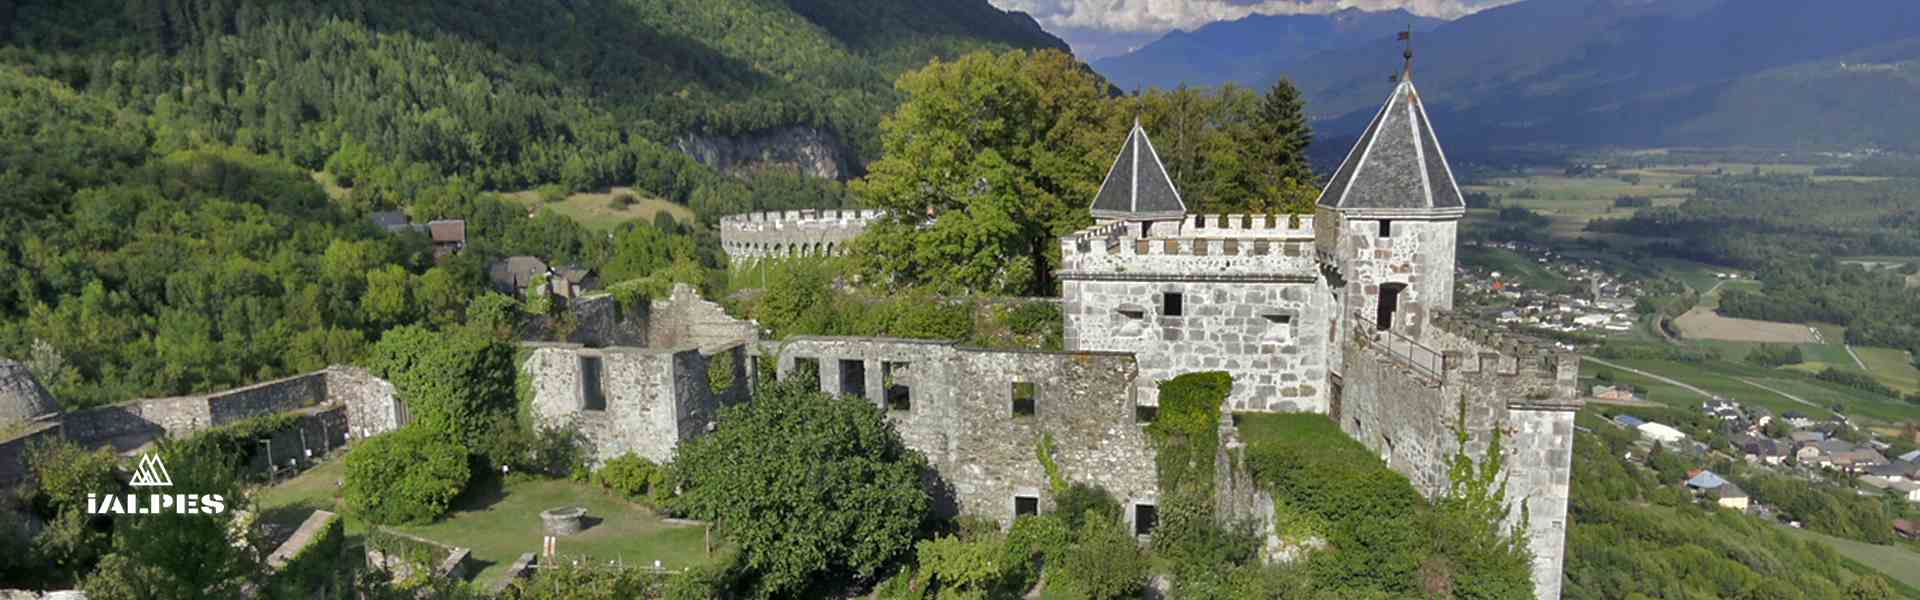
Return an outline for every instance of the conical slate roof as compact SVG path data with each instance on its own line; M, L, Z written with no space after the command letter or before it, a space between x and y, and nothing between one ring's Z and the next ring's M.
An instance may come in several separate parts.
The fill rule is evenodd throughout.
M1145 131L1136 120L1127 140L1105 178L1091 208L1093 216L1100 219L1147 220L1178 219L1184 217L1186 210L1183 202Z
M0 359L0 427L5 427L59 411L53 398L24 365L12 360Z
M1443 209L1464 210L1463 198L1432 129L1418 93L1409 76L1403 78L1350 152L1318 200L1318 206L1340 209Z

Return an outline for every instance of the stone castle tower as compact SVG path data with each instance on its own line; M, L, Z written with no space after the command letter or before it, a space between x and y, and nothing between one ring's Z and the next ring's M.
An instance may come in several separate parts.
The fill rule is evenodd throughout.
M1136 356L1140 370L1133 389L1139 405L1157 405L1157 383L1186 372L1223 370L1235 377L1227 411L1324 413L1430 497L1447 492L1447 458L1462 448L1456 430L1466 429L1466 452L1484 459L1498 436L1505 461L1511 524L1525 513L1538 598L1559 599L1574 413L1581 405L1575 386L1579 357L1478 327L1452 314L1457 228L1465 210L1463 198L1409 74L1403 75L1322 193L1313 216L1191 215L1144 132L1136 123L1091 206L1097 225L1061 239L1061 271L1067 350L1122 352Z

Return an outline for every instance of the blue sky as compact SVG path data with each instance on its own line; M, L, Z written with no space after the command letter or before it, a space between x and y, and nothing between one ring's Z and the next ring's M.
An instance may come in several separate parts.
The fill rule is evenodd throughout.
M1489 7L1510 3L1516 0L989 0L1002 9L1025 11L1034 16L1046 29L1069 42L1084 60L1120 53L1152 41L1172 29L1191 30L1215 21L1238 19L1255 12L1271 14L1322 13L1345 8L1384 10L1403 8L1420 15L1451 19Z

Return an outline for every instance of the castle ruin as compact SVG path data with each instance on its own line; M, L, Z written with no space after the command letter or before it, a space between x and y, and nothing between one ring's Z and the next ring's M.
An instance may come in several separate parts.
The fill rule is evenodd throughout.
M1465 426L1467 453L1484 458L1497 431L1503 438L1511 524L1526 514L1538 598L1560 598L1574 412L1583 404L1575 390L1578 357L1480 328L1452 314L1456 235L1465 204L1411 80L1403 77L1321 194L1314 215L1191 214L1144 130L1135 124L1090 207L1096 224L1060 239L1065 353L969 349L952 342L850 337L807 337L762 341L753 326L732 320L684 286L653 304L649 327L678 327L676 336L648 336L647 348L540 347L523 367L536 381L535 407L547 421L583 424L601 461L628 451L667 462L677 444L705 431L720 405L750 400L748 389L707 390L703 373L719 353L732 353L737 373L755 373L768 360L783 379L800 370L816 375L822 391L871 400L941 475L933 493L942 512L1010 520L1052 506L1047 473L1035 458L1038 445L1051 442L1057 465L1067 476L1100 484L1121 499L1136 533L1151 530L1155 513L1154 453L1142 429L1158 411L1157 384L1187 372L1226 371L1236 381L1224 411L1323 413L1430 497L1447 492L1447 457L1461 449L1456 427ZM834 255L882 212L792 211L733 216L721 221L724 246L734 259Z
M762 341L756 324L732 318L686 286L629 310L608 299L582 299L590 317L562 343L527 343L521 368L532 390L531 409L543 424L576 426L599 462L629 453L668 463L678 445L710 430L720 407L751 400L751 375L767 364L784 379L801 370L815 374L823 391L872 401L940 474L931 491L942 515L973 514L1004 522L1053 507L1048 474L1035 455L1044 444L1065 476L1103 486L1123 501L1133 531L1148 534L1156 519L1154 452L1143 429L1157 415L1157 384L1185 372L1226 371L1236 382L1224 411L1323 413L1430 497L1447 491L1447 457L1461 448L1455 429L1464 411L1468 453L1484 457L1497 431L1503 438L1511 520L1527 513L1537 597L1559 599L1562 575L1578 357L1480 328L1452 314L1455 237L1464 201L1410 79L1403 77L1325 189L1313 215L1191 215L1144 131L1136 123L1090 206L1096 224L1060 239L1065 352L978 350L951 342L853 337L805 337ZM0 480L18 481L21 451L43 435L120 448L163 434L183 434L261 414L306 410L320 439L343 441L393 430L409 420L391 385L355 368L337 368L204 396L138 400L66 415L17 363L0 363L0 416L23 425L0 444ZM737 262L767 257L835 255L883 212L830 210L738 215L721 220L723 246ZM1223 485L1222 506L1260 506L1258 490ZM1226 493L1247 493L1255 502L1228 502ZM1230 424L1222 424L1225 446L1235 437Z

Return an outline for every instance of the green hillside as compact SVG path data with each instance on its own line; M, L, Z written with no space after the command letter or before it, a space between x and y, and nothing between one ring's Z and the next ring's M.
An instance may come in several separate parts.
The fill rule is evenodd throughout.
M452 0L444 2L365 2L354 0L23 0L0 25L0 62L21 65L152 119L162 149L178 149L215 141L284 157L303 168L334 171L358 186L371 184L389 201L411 195L435 176L457 174L484 189L519 189L555 182L578 191L639 182L651 193L684 202L693 192L687 161L667 148L688 132L725 135L804 124L827 131L858 161L877 154L877 122L898 100L892 84L900 71L977 48L1065 47L1024 16L998 11L982 0Z

